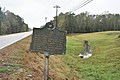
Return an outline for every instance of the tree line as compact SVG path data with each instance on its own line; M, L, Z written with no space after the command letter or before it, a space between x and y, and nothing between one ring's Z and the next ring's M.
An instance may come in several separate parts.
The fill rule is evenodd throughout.
M29 30L28 26L24 21L24 19L17 15L16 15L13 13L7 10L8 11L2 11L2 9L0 6L0 35L7 34L15 33L24 32Z
M68 34L69 33L83 33L96 32L107 31L120 30L120 14L110 14L110 13L97 15L91 14L88 13L90 12L83 12L77 15L73 14L75 13L70 13L66 12L68 13L60 13L58 17L57 16L58 22L58 28L62 30L66 30ZM55 16L53 21L54 25L56 25L56 21L55 23L56 18Z

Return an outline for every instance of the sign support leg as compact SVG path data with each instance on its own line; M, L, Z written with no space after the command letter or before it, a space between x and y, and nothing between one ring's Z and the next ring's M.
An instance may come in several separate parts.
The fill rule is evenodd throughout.
M45 61L44 74L44 80L48 80L49 72L49 56L45 56Z

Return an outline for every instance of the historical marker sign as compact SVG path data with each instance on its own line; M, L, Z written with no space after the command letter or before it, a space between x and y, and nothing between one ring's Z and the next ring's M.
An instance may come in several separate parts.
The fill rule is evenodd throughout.
M48 26L46 26L42 28L34 28L33 30L32 41L30 47L31 51L36 51L44 53L42 54L48 53L49 55L58 54L65 54L66 50L66 32L65 31L61 31L55 28L48 28Z

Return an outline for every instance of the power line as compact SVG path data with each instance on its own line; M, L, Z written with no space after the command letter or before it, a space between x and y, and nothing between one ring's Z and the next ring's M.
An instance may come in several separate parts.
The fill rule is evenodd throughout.
M69 12L71 12L75 11L84 6L92 1L93 0L84 0L80 3Z
M84 3L86 0L84 0L78 4L69 11L72 11L73 10Z
M71 10L68 12L73 12L81 8L86 5L92 1L94 0L84 0L76 6Z

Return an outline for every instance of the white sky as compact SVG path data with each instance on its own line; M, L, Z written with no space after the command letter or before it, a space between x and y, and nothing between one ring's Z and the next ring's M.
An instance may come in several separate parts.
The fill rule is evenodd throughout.
M25 22L26 23L28 24L30 28L35 27L40 27L40 26L45 24L45 18L46 16L48 20L47 21L53 20L53 18L56 14L55 13L55 8L54 10L53 6L58 5L62 8L59 9L59 13L62 12L64 13L69 11L74 7L83 1L84 0L0 0L0 5L2 8L5 7L5 9L10 11L23 18ZM101 14L105 11L109 11L109 13L119 13L120 15L120 0L94 0L85 6L74 12L77 14L79 14L79 13L87 11L91 13L92 14Z

